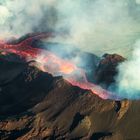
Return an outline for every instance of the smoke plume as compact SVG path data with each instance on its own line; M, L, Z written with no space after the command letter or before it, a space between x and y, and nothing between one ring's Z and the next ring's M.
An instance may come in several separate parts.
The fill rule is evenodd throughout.
M70 35L65 39L58 37L56 41L60 42L73 44L77 46L81 49L101 55L106 52L114 53L118 53L127 56L131 50L131 47L140 34L140 28L139 23L140 19L139 15L140 9L140 4L139 0L83 0L60 0L62 1L54 0L2 0L0 4L0 28L1 36L8 37L13 35L16 36L21 36L27 33L32 32L38 32L51 30L56 31L66 31Z
M118 68L119 72L118 76L116 77L117 81L117 88L116 93L117 93L119 97L123 98L132 99L139 99L140 97L140 76L139 78L140 72L140 40L136 42L134 46L134 50L131 57L126 61L124 63L120 64Z

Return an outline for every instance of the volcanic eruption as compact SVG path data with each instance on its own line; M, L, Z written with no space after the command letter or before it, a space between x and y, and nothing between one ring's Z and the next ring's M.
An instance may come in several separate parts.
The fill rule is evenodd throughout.
M89 82L86 76L85 71L81 68L77 67L75 63L67 59L64 59L57 56L50 51L44 49L38 48L32 46L32 42L35 40L52 37L54 36L54 33L47 32L49 33L40 33L31 35L28 37L22 40L17 43L10 43L2 41L1 40L0 47L0 51L4 54L13 53L19 56L27 62L34 61L33 65L37 66L39 69L45 72L47 72L53 75L54 76L62 76L69 82L74 86L77 86L83 89L89 90L92 91L93 94L95 94L104 99L111 99L116 98L117 101L117 97L114 97L112 93L108 91L93 83Z
M0 3L0 139L3 140L93 140L136 140L140 139L139 126L140 118L139 113L140 111L140 84L139 80L140 58L140 25L140 4L139 0L60 0L1 0Z

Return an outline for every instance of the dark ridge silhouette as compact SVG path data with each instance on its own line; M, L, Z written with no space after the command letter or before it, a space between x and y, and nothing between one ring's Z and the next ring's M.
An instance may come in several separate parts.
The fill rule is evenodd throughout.
M99 133L94 133L91 138L90 140L100 140L98 139L103 138L107 136L112 136L112 133L110 132L97 132Z

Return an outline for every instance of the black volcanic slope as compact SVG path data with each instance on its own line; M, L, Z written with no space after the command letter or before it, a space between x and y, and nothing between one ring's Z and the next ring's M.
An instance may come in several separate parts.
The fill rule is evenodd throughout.
M83 90L70 84L61 77L52 77L50 74L39 71L38 69L26 63L18 61L14 62L7 61L7 59L0 58L0 139L3 140L67 140L140 140L140 134L139 132L140 128L140 101L130 101L126 100L119 102L108 100L104 100L93 94L89 91Z

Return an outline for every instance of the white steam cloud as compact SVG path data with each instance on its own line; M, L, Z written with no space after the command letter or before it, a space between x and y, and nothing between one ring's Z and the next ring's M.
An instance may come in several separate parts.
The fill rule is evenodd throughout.
M79 47L84 50L95 53L100 55L106 52L117 53L127 56L131 50L131 47L140 34L140 28L139 24L140 18L139 14L140 10L140 4L139 0L60 0L62 1L54 0L2 0L0 3L0 36L8 37L11 35L20 36L30 32L41 31L55 30L56 31L68 31L70 36L66 39L60 38L55 39L59 42L64 42L73 44Z
M140 76L139 78L140 74L140 40L136 42L134 46L135 47L133 53L132 52L132 57L123 63L119 66L119 74L117 78L117 86L118 84L117 93L118 93L120 97L124 98L135 99L139 99L140 97Z
M1 2L0 11L0 31L1 35L8 37L10 35L22 36L23 35L27 33L38 31L44 31L52 27L56 19L55 14L53 16L54 9L53 11L52 1L50 0L3 0L5 1Z

